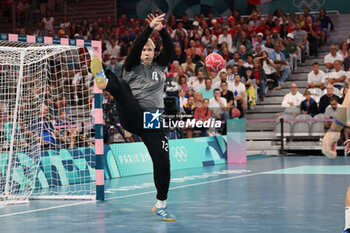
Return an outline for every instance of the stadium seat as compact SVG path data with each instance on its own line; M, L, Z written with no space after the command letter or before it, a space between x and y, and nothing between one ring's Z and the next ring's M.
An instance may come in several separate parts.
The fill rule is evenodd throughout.
M325 132L324 127L324 122L312 122L311 127L311 136L324 136ZM313 119L324 119L324 114L318 114L313 117Z
M322 95L323 94L321 89L319 88L311 88L307 90L310 91L312 99L313 98L318 104L319 102L319 101Z
M284 125L284 136L289 137L292 135L292 128L293 122L284 122L283 127ZM280 137L281 135L281 123L277 121L274 127L274 131L277 137ZM294 117L293 116L289 114L285 114L283 113L277 118L279 119L283 118L284 119L294 119Z
M293 136L300 137L310 136L310 130L311 122L305 122L299 121L301 122L296 122L293 124L292 133ZM302 119L312 119L312 117L310 115L306 114L301 114L296 117L296 119L304 120Z

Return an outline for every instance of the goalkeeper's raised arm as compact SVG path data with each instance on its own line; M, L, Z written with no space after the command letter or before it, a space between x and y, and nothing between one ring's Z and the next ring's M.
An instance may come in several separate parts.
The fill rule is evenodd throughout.
M162 22L164 19L165 14L160 15L156 17L152 14L149 14L146 20L149 24L141 34L136 39L130 53L126 59L124 64L124 68L126 71L130 71L132 67L138 66L142 60L146 65L151 65L152 62L156 62L159 66L167 66L172 56L171 55L174 49L174 46L170 37L168 33L164 27ZM147 55L149 56L143 56L142 52L146 43L152 44L154 50L155 46L153 42L149 37L154 29L155 30L158 31L162 38L163 42L163 48L160 54L153 60L153 56Z

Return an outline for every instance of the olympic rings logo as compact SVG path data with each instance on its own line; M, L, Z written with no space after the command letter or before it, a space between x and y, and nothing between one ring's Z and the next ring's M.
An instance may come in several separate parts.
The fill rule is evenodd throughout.
M310 9L312 11L320 10L320 9L326 2L326 0L293 0L293 5L301 11L303 11L306 7Z
M185 147L183 146L180 147L178 146L174 147L173 148L172 146L171 151L173 155L179 163L180 162L186 162L187 156L187 151Z

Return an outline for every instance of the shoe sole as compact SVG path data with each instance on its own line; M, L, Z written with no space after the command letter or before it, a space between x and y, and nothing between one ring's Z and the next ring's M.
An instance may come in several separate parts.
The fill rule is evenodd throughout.
M165 221L177 221L177 219L173 219L161 218ZM152 208L152 212L156 215L159 216L161 216L156 213L154 208Z
M106 84L105 77L103 77L104 75L104 73L101 62L100 61L97 57L94 57L91 61L90 68L93 75L98 88L101 89L105 89L107 85ZM100 76L102 77L99 77Z

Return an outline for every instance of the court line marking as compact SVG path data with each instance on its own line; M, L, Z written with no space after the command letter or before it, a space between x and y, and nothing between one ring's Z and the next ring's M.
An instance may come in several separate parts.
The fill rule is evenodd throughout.
M51 210L80 205L85 204L95 203L98 201L94 200L92 201L87 201L68 204L49 207L32 210L17 212L6 214L0 215L0 218L2 218L20 215L33 213ZM258 175L266 174L268 172L272 172L270 171L263 171L265 172L260 172L248 174L237 176L228 177L209 181L205 181L186 185L182 185L174 187L169 188L169 190L173 190L190 187L198 186L200 185L214 183L229 180L247 177ZM156 193L156 189L151 191L143 192L139 193L120 196L108 198L105 199L106 201L110 200L114 200L143 195L154 193ZM282 169L277 169L276 171L280 170L284 170ZM274 171L276 170L271 170Z

